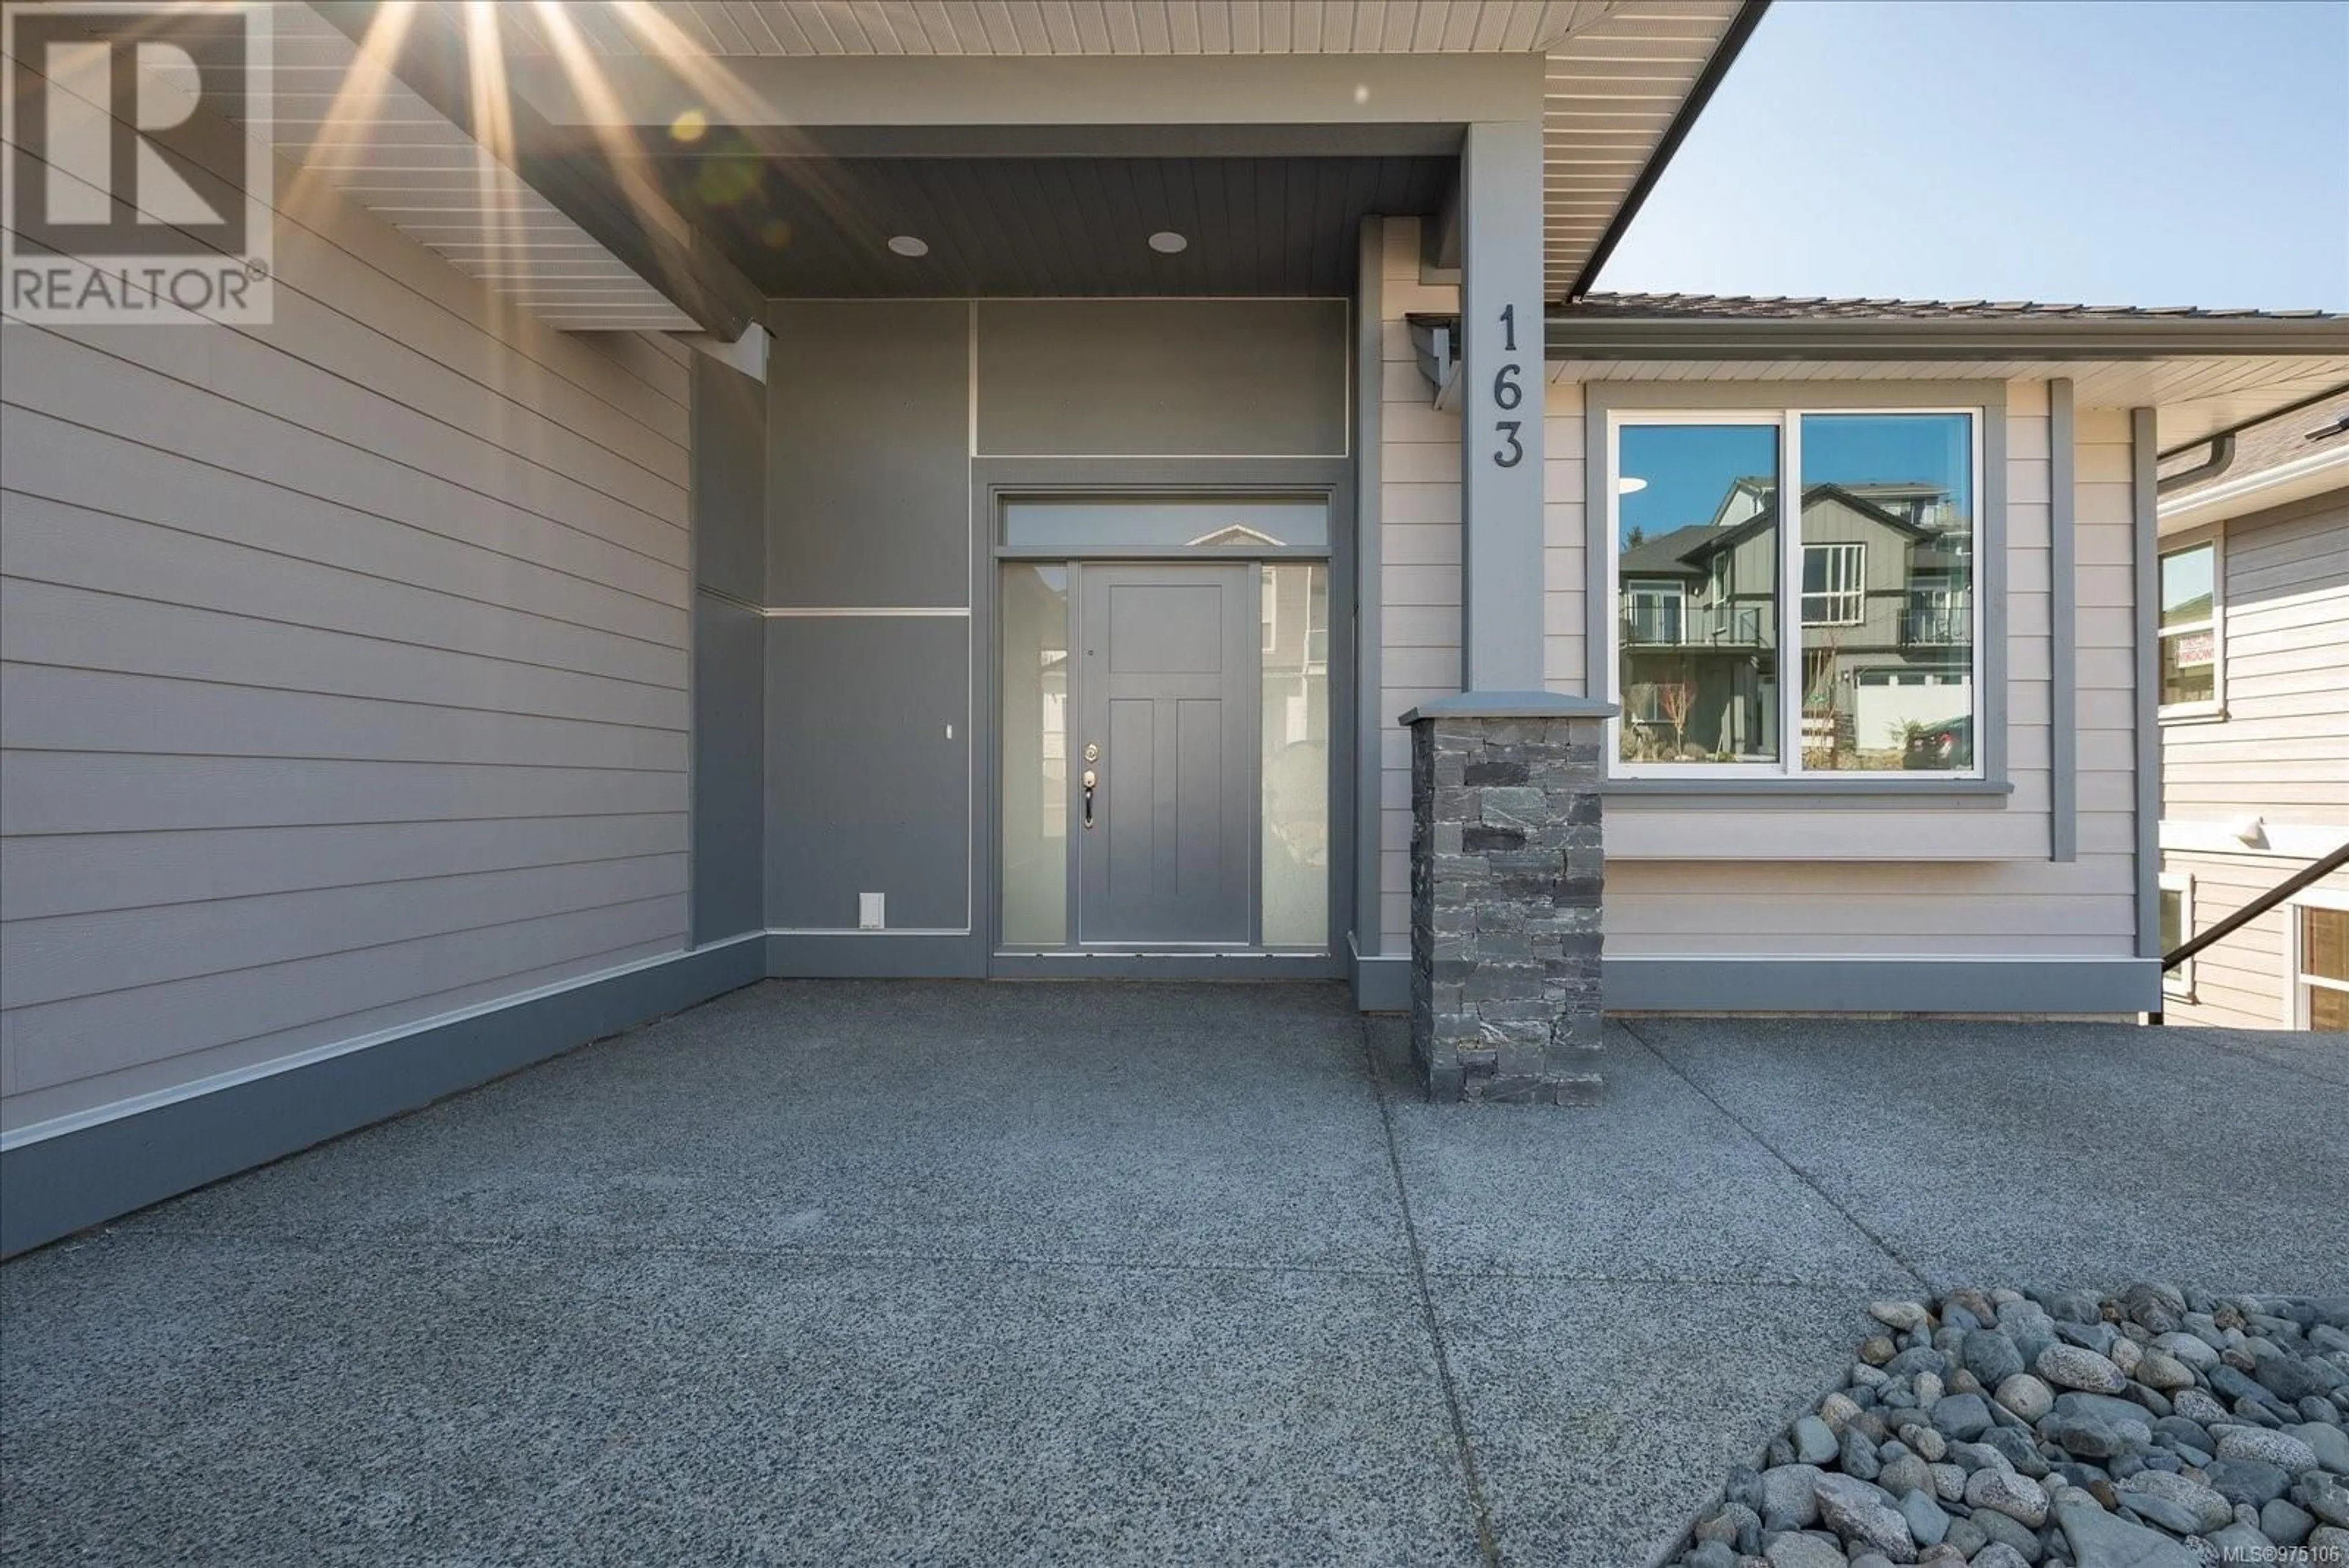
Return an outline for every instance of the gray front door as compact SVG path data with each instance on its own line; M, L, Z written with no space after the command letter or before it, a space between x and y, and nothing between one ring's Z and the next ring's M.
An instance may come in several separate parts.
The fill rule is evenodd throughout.
M1078 727L1071 769L1078 782L1078 940L1083 943L1247 945L1252 939L1252 848L1257 831L1255 804L1257 614L1252 565L1085 565L1078 568ZM1094 782L1088 805L1082 783L1089 771Z

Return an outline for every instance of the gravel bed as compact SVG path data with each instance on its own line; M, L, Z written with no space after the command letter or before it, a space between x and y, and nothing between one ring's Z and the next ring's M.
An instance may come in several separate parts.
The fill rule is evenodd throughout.
M1740 1466L1668 1562L1682 1568L1881 1568L1915 1563L2017 1568L2049 1563L2087 1568L2196 1568L2220 1563L2349 1564L2349 1300L2222 1296L2141 1282L2116 1293L1953 1289L1936 1301L1882 1301L1868 1308L1877 1324L1842 1384L1769 1443L1760 1469Z

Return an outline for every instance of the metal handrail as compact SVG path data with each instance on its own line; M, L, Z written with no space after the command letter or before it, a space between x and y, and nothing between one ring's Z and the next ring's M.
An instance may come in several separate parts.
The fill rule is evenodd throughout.
M2162 967L2165 973L2291 898L2295 893L2349 864L2349 842L2273 888L2201 934L2187 941L2163 957Z

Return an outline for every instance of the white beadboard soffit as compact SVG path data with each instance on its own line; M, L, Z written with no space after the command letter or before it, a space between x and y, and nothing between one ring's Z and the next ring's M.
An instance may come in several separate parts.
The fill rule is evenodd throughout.
M272 7L274 111L266 126L248 126L289 161L547 325L568 330L695 330L695 320L541 195L494 155L387 71L360 64L355 42L299 0L277 0ZM280 175L279 202L299 200L298 184Z

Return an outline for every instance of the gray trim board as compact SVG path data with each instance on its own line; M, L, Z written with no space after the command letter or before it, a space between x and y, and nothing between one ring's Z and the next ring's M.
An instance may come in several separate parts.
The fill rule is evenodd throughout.
M1936 806L1971 802L1997 805L2014 793L2013 782L2004 779L1904 778L1888 774L1847 778L1814 774L1784 778L1677 778L1650 777L1609 778L1601 784L1602 793L1614 797L1664 796L1685 802L1692 797L1715 799L1742 810L1776 805L1800 810L1837 808L1874 799L1912 802L1927 798Z
M890 979L984 978L988 972L984 941L978 934L913 932L884 933L850 930L838 932L768 932L764 940L766 973L770 978L873 978Z
M1876 779L1847 782L1800 774L1754 781L1754 790L1797 792L1864 783L1925 798L1952 794L1950 785L1980 784L2007 790L2007 401L2005 382L1994 380L1851 382L1789 380L1733 383L1585 383L1586 623L1600 629L1586 639L1586 691L1599 698L1612 689L1615 644L1610 620L1612 543L1608 535L1609 417L1620 412L1723 410L1783 410L1974 407L1982 409L1975 592L1981 607L1979 781ZM1692 780L1725 794L1727 781ZM1609 779L1609 792L1627 781Z
M749 153L764 161L783 162L947 159L965 160L1309 158L1449 158L1458 151L1459 126L1421 122L1338 125L1123 124L857 125L741 128ZM692 164L740 155L730 145L726 151L688 152L671 144L659 149L662 160Z
M757 981L768 973L763 942L750 939L686 952L626 972L416 1031L398 1038L0 1152L0 1256L10 1256L481 1085L601 1038Z
M1545 57L1532 52L1323 55L730 57L725 124L775 124L817 133L836 127L891 127L903 136L917 128L1094 126L1214 127L1233 156L1257 156L1295 142L1296 127L1460 126L1493 116L1497 107L1541 101ZM653 57L605 56L596 61L601 86L634 125L664 130L687 109L709 111L708 92ZM556 125L595 125L601 118L561 60L512 60L507 67L517 92Z
M1568 360L1732 360L1977 361L1992 358L2044 360L2132 360L2199 356L2338 356L2349 353L2349 318L2119 317L2101 320L1954 318L1947 321L1780 318L1568 317L1547 318L1547 358Z
M1169 980L1231 981L1330 980L1344 976L1345 961L1332 954L1202 954L1148 952L1089 951L1066 953L998 953L990 961L988 978L1002 980Z
M2050 859L2069 863L2077 858L2077 610L2075 484L2076 445L2074 382L2066 377L2049 380L2051 668L2050 703Z
M1382 478L1380 468L1383 453L1383 218L1370 218L1361 224L1355 321L1354 463L1356 468L1356 593L1351 642L1354 652L1354 717L1353 822L1371 826L1356 835L1351 939L1357 955L1372 956L1382 950L1378 824L1381 811L1381 772L1380 709L1382 703ZM1362 995L1358 957L1357 999Z
M1544 576L1545 385L1542 349L1534 324L1544 300L1543 134L1540 118L1499 119L1517 105L1504 100L1469 128L1460 162L1462 235L1460 424L1461 683L1463 691L1524 691L1543 685L1545 613Z
M1356 1009L1365 1012L1408 1012L1411 1005L1411 961L1405 957L1369 955L1350 953L1350 982Z
M1843 959L1634 957L1609 955L1603 961L1605 1002L1609 1012L1746 1012L2130 1013L2159 1009L2159 963L2139 959Z
M2158 837L2161 805L2161 741L2158 719L2158 447L2156 410L2142 407L2131 410L2132 536L2131 557L2134 577L2136 767L2134 802L2137 910L2137 951L2140 957L2158 960L2161 954L2158 877L2160 857ZM2163 1005L2158 986L2143 1010L2159 1012Z

